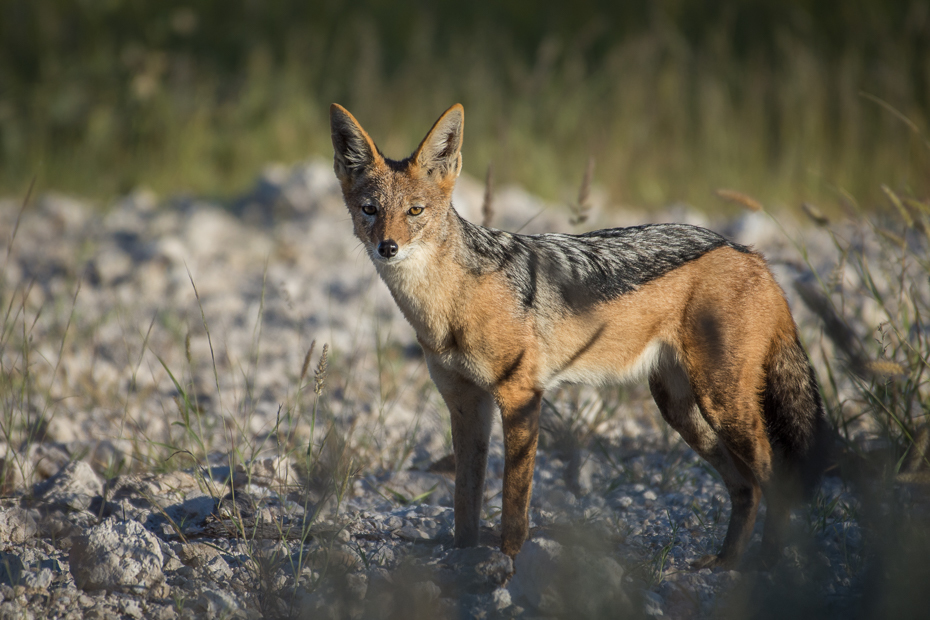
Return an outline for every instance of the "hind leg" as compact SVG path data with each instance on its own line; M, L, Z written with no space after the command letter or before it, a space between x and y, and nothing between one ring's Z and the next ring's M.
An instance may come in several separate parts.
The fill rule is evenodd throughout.
M785 531L790 520L790 511L794 501L791 495L777 483L770 484L765 493L767 508L763 532L761 556L761 562L764 567L770 567L777 561L782 552Z
M751 470L727 447L699 410L694 394L685 371L676 363L670 363L652 373L649 380L650 389L663 417L699 455L711 464L721 475L731 500L731 517L722 548L717 555L704 556L694 564L695 568L726 567L733 566L739 559L751 536L761 497L761 489Z
M721 390L713 394L697 394L698 408L706 421L717 433L720 440L730 455L734 465L745 478L752 483L752 496L733 497L734 505L727 537L720 554L721 558L739 558L751 536L760 499L763 491L768 501L770 513L766 520L766 549L778 549L781 532L788 518L789 503L784 500L773 478L773 453L764 424L761 405L757 396L760 390L745 385L729 392L746 395L742 397L729 397Z

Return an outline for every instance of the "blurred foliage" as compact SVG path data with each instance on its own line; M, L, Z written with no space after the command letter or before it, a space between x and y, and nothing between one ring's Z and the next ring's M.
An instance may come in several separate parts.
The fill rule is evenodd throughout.
M609 190L613 203L656 205L681 200L712 207L711 190L720 186L747 188L765 201L831 200L850 193L876 203L881 181L922 196L930 189L930 149L922 136L930 118L930 7L924 0L637 1L579 0L569 3L479 0L468 3L370 0L287 1L0 0L0 193L21 193L35 173L44 187L108 196L142 183L158 189L227 195L248 185L265 162L329 155L328 104L334 100L348 106L388 155L406 156L444 108L459 100L466 106L465 169L479 178L491 160L498 180L519 182L552 199L578 184L590 154L597 159L596 181Z

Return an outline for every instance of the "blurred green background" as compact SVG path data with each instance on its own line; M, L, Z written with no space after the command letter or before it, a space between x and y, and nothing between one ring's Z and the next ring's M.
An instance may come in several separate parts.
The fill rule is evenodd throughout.
M719 206L711 190L724 186L748 192L767 203L794 206L807 199L829 208L848 194L867 206L881 204L881 182L924 199L930 190L930 153L926 130L930 114L930 4L925 0L601 1L473 0L469 2L358 0L301 1L211 0L189 3L166 0L0 0L0 195L22 194L35 174L41 187L107 199L142 184L162 193L187 192L228 197L250 185L265 163L331 155L327 106L335 100L350 109L390 157L407 156L440 113L457 100L466 108L465 170L480 178L492 161L497 182L518 182L549 199L567 199L578 185L590 154L596 158L596 179L615 204L649 206L685 201L704 208Z

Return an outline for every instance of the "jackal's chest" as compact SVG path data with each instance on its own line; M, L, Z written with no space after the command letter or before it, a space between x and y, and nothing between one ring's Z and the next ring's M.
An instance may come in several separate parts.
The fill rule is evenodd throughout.
M467 346L467 342L461 333L457 334L450 331L447 337L437 345L434 341L425 339L418 334L418 340L431 364L465 377L475 384L490 388L495 383L493 358Z
M489 388L497 384L505 370L513 365L513 356L521 356L525 362L527 350L536 348L528 339L533 323L519 308L511 291L499 275L476 277L466 272L454 263L440 261L435 264L442 269L423 268L423 262L405 261L402 269L382 270L381 274L401 312L417 333L417 339L431 363L468 378L474 383Z

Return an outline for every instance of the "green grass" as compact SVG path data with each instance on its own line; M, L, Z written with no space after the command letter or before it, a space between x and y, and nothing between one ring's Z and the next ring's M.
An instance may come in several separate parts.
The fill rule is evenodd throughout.
M863 5L859 11L839 11L798 0L783 12L764 4L727 9L684 2L653 10L646 6L613 7L593 1L575 9L526 10L518 3L481 3L476 7L383 7L378 2L334 3L312 9L284 3L258 11L246 6L132 4L81 8L37 0L7 6L6 59L1 52L0 94L0 194L22 194L24 181L37 174L40 187L108 199L142 184L164 194L183 192L229 198L249 186L266 162L331 156L327 108L334 100L348 107L389 157L408 155L440 113L455 101L466 106L465 171L480 179L491 162L498 183L516 182L549 199L569 201L591 155L596 160L595 183L607 190L610 204L649 207L683 201L711 211L723 207L711 194L719 186L751 192L768 204L796 207L806 200L828 209L854 195L867 209L879 203L881 182L922 197L930 190L930 155L920 134L930 121L918 23L902 3ZM68 38L72 30L89 38Z

